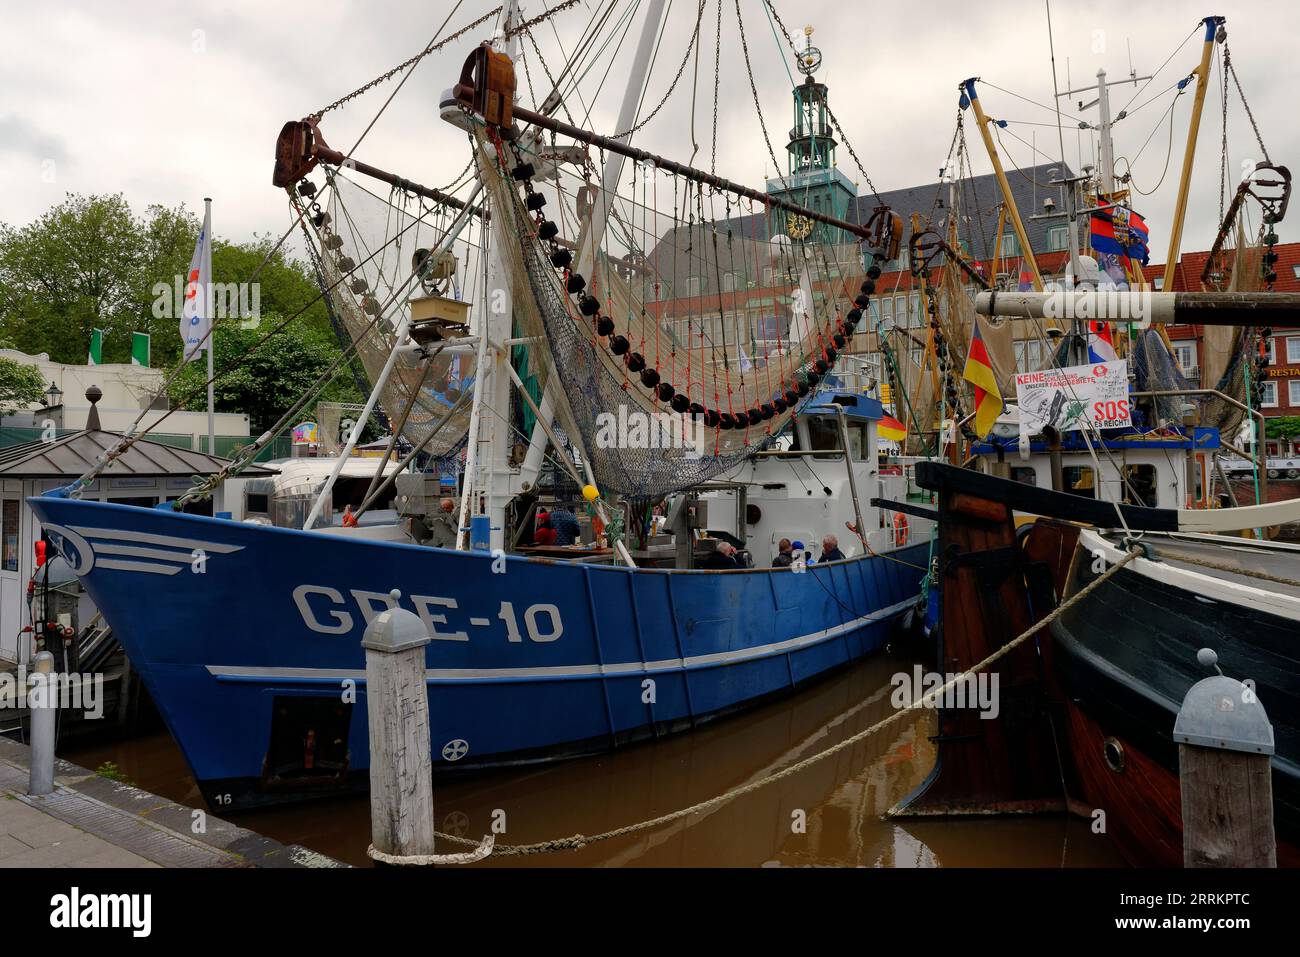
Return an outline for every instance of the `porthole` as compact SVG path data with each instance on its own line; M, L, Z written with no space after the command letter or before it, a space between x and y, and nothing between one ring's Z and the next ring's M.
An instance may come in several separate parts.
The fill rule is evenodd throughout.
M1123 773L1125 766L1125 752L1122 744L1115 737L1107 737L1103 743L1103 755L1109 769L1116 773Z

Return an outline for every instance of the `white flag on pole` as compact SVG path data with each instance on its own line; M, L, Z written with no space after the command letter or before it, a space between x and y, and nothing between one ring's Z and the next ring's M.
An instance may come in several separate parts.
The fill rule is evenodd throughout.
M179 330L184 346L183 360L187 362L194 358L205 348L210 347L211 340L208 334L212 319L211 314L211 226L209 209L205 214L203 225L197 240L188 275Z

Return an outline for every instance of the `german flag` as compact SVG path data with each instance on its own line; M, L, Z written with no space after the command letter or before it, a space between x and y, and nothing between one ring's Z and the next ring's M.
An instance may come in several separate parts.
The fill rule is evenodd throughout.
M962 377L974 385L975 405L974 431L982 438L987 436L1003 409L1004 404L977 321L974 326L971 342Z
M906 438L907 432L905 426L895 418L889 415L885 415L879 420L877 428L879 437L888 441L901 442Z

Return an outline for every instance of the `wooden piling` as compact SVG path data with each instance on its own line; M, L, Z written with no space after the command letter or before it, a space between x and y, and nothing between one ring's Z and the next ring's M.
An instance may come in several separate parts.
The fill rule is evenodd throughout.
M1180 744L1179 752L1185 867L1277 867L1275 842L1270 758L1264 755Z
M1179 745L1179 767L1185 867L1277 867L1271 779L1271 758L1274 748L1273 730L1262 705L1248 685L1220 674L1195 683L1185 697L1175 722L1174 739ZM1217 655L1210 649L1200 649L1197 657L1202 666L1217 668Z
M432 855L434 851L434 826L429 715L426 684L425 650L430 638L419 617L403 609L390 609L377 616L366 629L362 642L366 657L367 690L366 694L369 725L372 844L379 853L402 856Z

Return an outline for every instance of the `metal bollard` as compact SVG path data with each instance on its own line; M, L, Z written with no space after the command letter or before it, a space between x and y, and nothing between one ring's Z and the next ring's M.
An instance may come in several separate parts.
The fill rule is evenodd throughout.
M30 716L30 736L31 740L29 794L33 796L47 795L53 791L56 723L58 703L58 683L53 671L53 654L47 650L35 655L27 700Z
M1274 752L1274 734L1262 704L1248 685L1223 675L1217 666L1217 653L1205 647L1196 654L1200 665L1214 668L1220 674L1198 681L1186 694L1175 723L1174 738L1178 745L1185 867L1277 867L1270 757Z
M366 694L369 725L372 844L379 853L402 856L434 854L434 824L429 713L426 684L425 647L431 640L420 617L399 608L383 611L367 626L362 642L366 657Z

